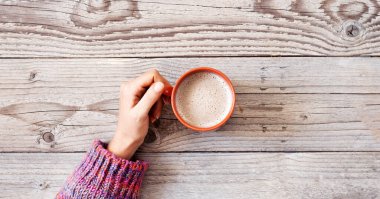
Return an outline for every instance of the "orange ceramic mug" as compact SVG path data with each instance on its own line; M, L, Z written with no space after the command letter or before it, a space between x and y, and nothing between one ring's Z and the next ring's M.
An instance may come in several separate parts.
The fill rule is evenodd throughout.
M172 109L175 115L180 122L185 126L193 130L202 132L215 130L219 128L227 122L227 121L231 116L233 112L235 104L235 92L232 84L230 80L225 74L220 71L213 68L207 67L200 67L198 68L194 68L186 72L181 76L179 78L176 82L176 84L174 87L168 88L164 91L164 95L172 97L171 98L171 103ZM185 79L191 75L198 72L205 72L212 73L219 76L228 86L231 93L232 100L231 101L228 114L224 117L225 118L215 125L208 127L200 127L192 125L185 121L180 115L177 108L176 101L176 94L178 90L179 86L183 81Z

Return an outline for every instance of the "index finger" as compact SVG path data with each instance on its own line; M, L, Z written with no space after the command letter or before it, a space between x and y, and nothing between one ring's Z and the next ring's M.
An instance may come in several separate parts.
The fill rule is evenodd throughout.
M162 82L164 85L165 89L171 87L170 83L155 69L152 69L146 72L142 75L138 77L134 80L133 81L137 86L146 88L150 86L152 84L156 82Z

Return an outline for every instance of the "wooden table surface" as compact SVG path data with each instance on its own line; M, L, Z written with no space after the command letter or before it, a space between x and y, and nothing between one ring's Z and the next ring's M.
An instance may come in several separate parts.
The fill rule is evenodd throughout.
M79 162L94 139L109 140L115 129L120 82L137 76L150 68L155 67L173 83L184 72L192 67L209 66L222 70L232 79L238 95L234 114L227 124L216 132L198 133L185 128L175 118L170 108L166 108L158 124L151 126L146 140L136 157L149 161L151 165L144 179L141 195L143 199L204 198L380 198L380 1L372 0L142 0L135 1L98 0L5 0L0 2L0 198L53 198L67 177Z

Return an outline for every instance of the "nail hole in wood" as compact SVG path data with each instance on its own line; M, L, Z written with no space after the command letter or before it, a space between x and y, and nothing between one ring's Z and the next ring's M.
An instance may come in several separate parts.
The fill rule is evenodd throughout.
M262 131L263 133L267 132L267 127L263 126L262 127Z
M40 190L44 190L50 187L49 183L45 182L42 182L38 184L38 186Z

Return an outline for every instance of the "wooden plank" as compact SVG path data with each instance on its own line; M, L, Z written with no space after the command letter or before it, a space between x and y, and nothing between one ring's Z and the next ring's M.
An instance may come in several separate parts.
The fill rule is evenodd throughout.
M347 56L358 55L367 55L376 56L380 55L379 40L379 1L351 1L339 0L335 1L313 0L280 1L224 0L217 1L207 0L184 0L180 2L172 0L106 1L79 1L69 0L48 2L41 0L34 1L0 1L0 10L2 14L0 20L0 57L109 57L210 56L311 55Z
M76 100L83 100L87 98L88 103L94 102L94 86L98 92L109 97L114 97L121 82L139 75L150 68L155 67L172 83L182 74L191 68L201 66L208 66L216 68L227 74L233 82L237 93L380 93L380 58L339 58L285 57L269 58L257 57L255 58L197 58L143 59L2 59L0 63L0 96L3 102L11 99L15 100L24 99L26 92L30 98L46 98L63 101L64 94L69 95L70 99L77 96ZM78 94L74 97L71 93Z
M137 158L146 160L150 162L150 167L144 178L141 194L143 198L153 199L158 198L231 198L377 198L380 194L380 153L376 152L368 153L359 152L353 153L339 153L216 153L193 153L139 154ZM0 154L0 185L3 189L0 193L0 198L20 198L20 192L24 198L53 198L67 177L73 170L74 166L78 164L83 154L72 153L68 154L30 153L26 154L20 153Z
M195 151L380 151L380 125L379 121L380 107L377 103L380 95L362 95L346 94L334 95L330 94L320 95L307 94L301 95L295 95L291 94L284 96L280 94L243 94L238 96L238 104L231 120L223 127L216 132L204 133L197 133L187 129L175 119L169 108L165 109L159 125L152 126L149 136L142 150L146 152ZM0 151L39 151L54 152L63 151L68 152L85 150L85 146L97 138L109 140L113 133L116 123L117 100L113 100L109 103L100 103L90 109L86 107L72 107L56 103L35 102L16 104L2 108L2 114L0 118L2 139L0 141ZM54 138L43 138L53 133Z
M112 136L116 121L118 90L121 81L136 76L152 66L156 66L172 83L181 74L192 66L197 66L206 63L224 71L233 81L238 91L236 108L232 119L222 128L215 133L199 134L186 129L174 118L170 108L165 109L160 124L152 128L146 143L141 150L146 152L197 151L380 151L380 107L379 100L380 70L378 58L204 58L187 59L41 59L3 60L0 64L0 132L0 151L34 151L61 152L84 151L86 146L95 138L107 140ZM270 94L271 90L285 94ZM321 93L319 94L292 94L294 93ZM264 72L264 82L260 77ZM303 66L306 61L309 65Z

